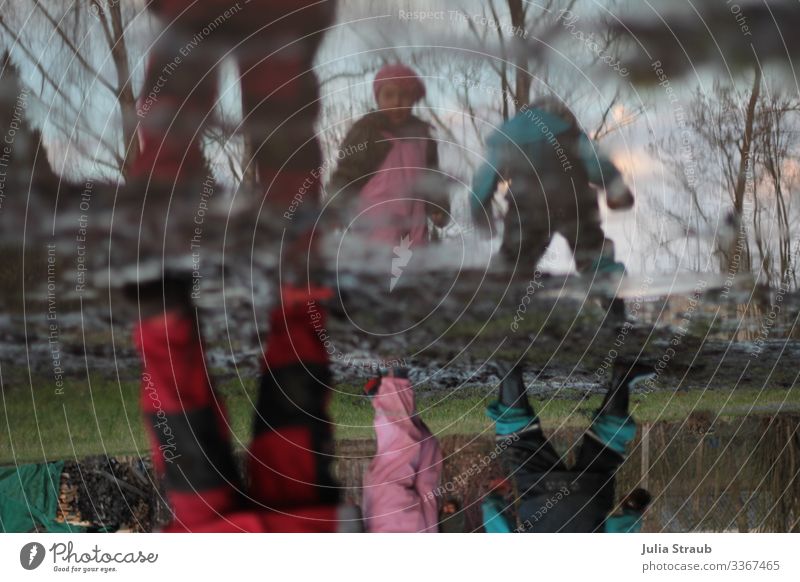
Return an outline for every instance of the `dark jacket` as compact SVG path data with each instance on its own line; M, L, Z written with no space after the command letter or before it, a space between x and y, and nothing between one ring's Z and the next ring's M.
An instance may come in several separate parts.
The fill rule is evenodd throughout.
M604 523L614 505L614 474L579 473L571 471L553 471L548 474L527 475L519 481L518 486L524 493L519 503L518 514L520 532L551 532L582 533L603 531Z
M380 111L371 111L355 123L348 132L337 155L338 163L327 187L327 194L334 197L332 204L335 208L343 209L351 206L361 190L383 163L392 147L392 142L386 139L385 131L399 138L407 138L416 137L428 140L427 167L432 170L438 170L438 159L437 142L432 138L432 125L412 115L405 125L398 128L391 125L385 116Z
M490 494L483 500L482 509L484 528L487 533L555 533L584 533L593 532L616 533L640 533L642 525L642 512L627 509L618 515L609 515L613 502L613 476L590 476L566 472L554 472L542 479L539 487L523 496L518 507L519 520L514 528L514 516L513 505L498 495ZM600 479L612 479L609 483L599 484ZM590 493L599 485L600 487L595 494Z

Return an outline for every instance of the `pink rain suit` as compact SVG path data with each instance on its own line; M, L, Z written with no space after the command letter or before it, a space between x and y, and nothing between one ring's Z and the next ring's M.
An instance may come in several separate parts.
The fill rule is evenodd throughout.
M365 185L360 196L358 223L367 225L370 238L395 246L405 244L407 249L427 244L428 234L426 203L415 191L416 186L427 165L427 140L419 138L394 138L389 132L384 132L384 138L394 142L391 149L375 175Z
M363 510L367 532L438 532L438 490L442 467L442 454L438 441L421 419L417 416L413 389L408 379L386 377L382 379L378 393L372 401L375 412L374 424L377 438L377 452L364 477L363 492Z

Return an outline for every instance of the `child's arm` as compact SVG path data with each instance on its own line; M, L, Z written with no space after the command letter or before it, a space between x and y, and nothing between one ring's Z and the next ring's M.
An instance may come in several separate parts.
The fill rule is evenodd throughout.
M588 174L589 182L600 188L605 190L608 206L613 209L621 209L630 208L633 204L633 195L627 187L621 174L612 161L595 145L591 142L586 134L582 133L579 138L578 147L581 160Z

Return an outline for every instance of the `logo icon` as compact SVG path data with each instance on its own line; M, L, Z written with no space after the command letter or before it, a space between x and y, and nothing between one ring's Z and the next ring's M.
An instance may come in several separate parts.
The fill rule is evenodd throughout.
M23 568L27 570L33 570L40 566L44 559L46 554L44 546L37 542L30 542L23 546L20 552L20 562Z
M403 268L407 266L413 254L410 249L411 245L410 235L404 235L400 241L400 245L393 247L394 256L391 262L391 272L392 276L390 280L389 291L392 292L403 272Z

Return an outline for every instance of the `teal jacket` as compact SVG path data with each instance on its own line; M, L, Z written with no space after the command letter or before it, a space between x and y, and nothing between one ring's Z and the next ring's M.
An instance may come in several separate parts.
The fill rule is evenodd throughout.
M524 108L487 138L487 158L474 175L470 202L473 216L480 216L496 190L500 179L510 178L508 166L510 155L524 153L534 168L539 168L543 161L544 156L540 154L546 152L551 158L554 151L559 155L562 150L565 161L576 159L582 166L590 183L602 188L621 178L620 172L609 158L600 152L588 136L560 117L537 108Z

